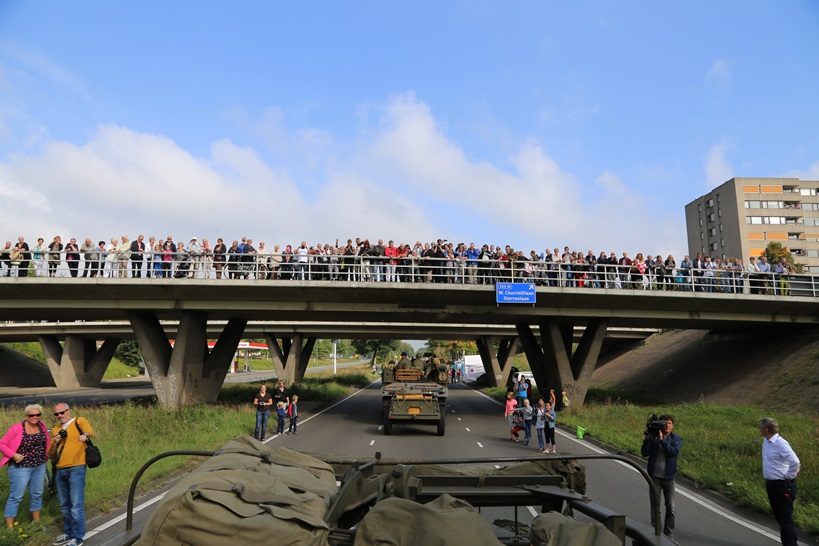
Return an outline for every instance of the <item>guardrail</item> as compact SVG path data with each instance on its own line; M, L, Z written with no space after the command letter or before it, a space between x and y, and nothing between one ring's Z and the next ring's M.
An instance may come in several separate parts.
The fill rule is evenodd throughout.
M698 269L656 266L641 269L636 266L575 264L524 260L468 260L464 258L400 257L345 255L341 254L300 256L296 254L233 254L146 253L142 260L132 260L130 255L98 253L98 259L87 259L81 254L62 252L43 254L39 258L29 252L29 260L14 261L0 259L0 280L17 277L134 278L264 280L316 280L370 282L493 284L500 282L532 283L540 286L606 289L679 291L713 293L788 295L816 297L819 292L818 276L801 274L757 273L731 269Z

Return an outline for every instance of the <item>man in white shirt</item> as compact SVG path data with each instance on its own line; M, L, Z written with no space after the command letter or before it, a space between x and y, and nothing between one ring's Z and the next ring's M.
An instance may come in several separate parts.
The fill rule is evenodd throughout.
M771 418L761 418L759 427L761 434L764 438L762 449L763 475L765 479L767 493L773 514L780 526L780 535L782 546L797 546L796 528L793 519L793 504L797 495L796 478L800 469L800 461L788 442L779 435L778 421Z

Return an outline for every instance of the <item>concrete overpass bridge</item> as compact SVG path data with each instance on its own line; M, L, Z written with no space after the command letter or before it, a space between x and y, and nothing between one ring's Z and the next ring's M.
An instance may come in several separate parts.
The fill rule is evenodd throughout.
M496 304L494 285L471 285L309 281L22 278L0 283L0 321L60 322L61 333L33 323L28 326L42 345L59 386L97 384L120 339L133 336L138 342L161 404L172 407L198 400L211 400L218 394L236 347L243 337L266 337L279 377L300 381L317 337L363 337L475 339L491 380L501 384L507 377L519 340L538 383L567 391L576 403L582 403L603 342L610 330L625 328L693 328L719 330L781 327L814 329L819 321L819 300L809 297L686 292L666 292L564 287L537 287L535 304ZM80 321L117 321L98 350L96 340L85 335ZM207 349L207 339L218 339L212 351ZM572 343L581 330L575 350Z

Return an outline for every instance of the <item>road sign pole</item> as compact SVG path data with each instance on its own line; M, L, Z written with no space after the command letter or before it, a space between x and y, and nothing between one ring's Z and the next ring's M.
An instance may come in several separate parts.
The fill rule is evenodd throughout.
M334 340L333 345L333 365L334 375L336 375L337 369L337 354L336 350L337 348L337 344Z

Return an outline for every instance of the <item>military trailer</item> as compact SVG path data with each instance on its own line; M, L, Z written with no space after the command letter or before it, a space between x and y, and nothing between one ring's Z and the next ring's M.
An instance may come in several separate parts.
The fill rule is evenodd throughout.
M399 368L391 364L386 365L382 371L382 410L383 430L385 435L390 435L395 424L433 424L437 426L437 432L439 436L445 435L446 399L448 390L449 376L446 365L433 363L427 365L426 369L413 368L407 369Z

